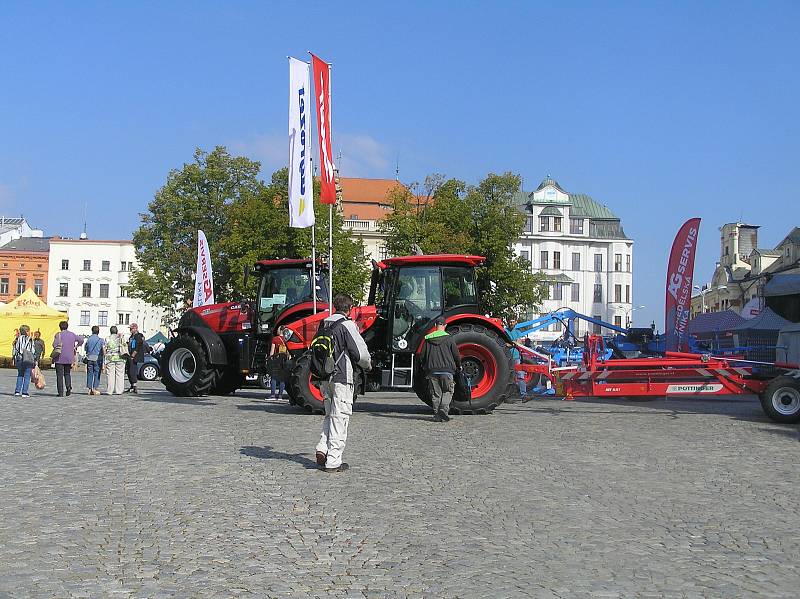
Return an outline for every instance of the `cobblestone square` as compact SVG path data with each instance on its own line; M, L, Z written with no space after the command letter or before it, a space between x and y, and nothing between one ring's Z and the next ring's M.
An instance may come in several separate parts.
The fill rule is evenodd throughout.
M352 470L332 476L317 471L312 452L322 417L309 416L257 389L243 389L234 396L186 400L170 396L159 383L145 384L139 396L56 398L54 374L48 371L48 390L29 399L12 397L14 371L3 370L0 377L0 597L796 597L800 588L800 433L797 426L775 425L764 416L756 399L562 402L552 399L502 406L492 416L456 417L448 424L435 423L415 396L393 393L370 394L357 401L345 456Z

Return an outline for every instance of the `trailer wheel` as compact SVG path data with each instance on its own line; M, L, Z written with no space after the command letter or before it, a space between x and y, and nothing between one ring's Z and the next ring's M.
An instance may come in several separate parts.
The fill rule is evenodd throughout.
M800 380L789 376L782 376L771 381L760 398L761 404L766 414L773 420L780 423L795 423L800 422Z
M310 353L305 353L294 361L294 364L289 377L287 388L290 397L294 404L303 408L311 413L318 414L324 414L324 399L318 385L318 381L313 381L310 369Z
M216 380L216 370L209 365L203 347L194 337L182 335L171 340L163 351L162 364L162 381L169 392L177 396L186 397L197 397L207 394Z
M511 363L511 355L504 342L497 333L481 325L465 323L449 327L446 332L454 337L462 362L462 370L472 380L473 390L471 401L463 401L453 398L450 412L460 414L488 414L514 393L514 373ZM419 369L415 374L414 389L421 400L430 406L432 401L426 378Z

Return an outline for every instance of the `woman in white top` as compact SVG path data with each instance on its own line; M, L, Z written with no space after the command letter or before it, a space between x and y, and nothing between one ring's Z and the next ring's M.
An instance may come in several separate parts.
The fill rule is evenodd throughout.
M19 335L15 341L13 347L13 352L14 360L18 370L18 374L16 382L15 396L29 397L29 388L32 370L35 364L35 349L33 341L29 334L31 329L26 325L21 325L19 329Z

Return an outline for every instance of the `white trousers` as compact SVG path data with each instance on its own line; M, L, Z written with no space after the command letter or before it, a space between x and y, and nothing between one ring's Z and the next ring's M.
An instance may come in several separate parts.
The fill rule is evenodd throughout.
M324 397L325 417L323 421L320 439L316 446L316 450L327 454L326 468L336 468L341 465L343 452L346 444L349 419L352 414L354 385L350 384L323 382L320 387Z
M105 363L105 365L108 381L108 385L107 394L121 394L124 392L125 376L125 360L119 361L109 361Z

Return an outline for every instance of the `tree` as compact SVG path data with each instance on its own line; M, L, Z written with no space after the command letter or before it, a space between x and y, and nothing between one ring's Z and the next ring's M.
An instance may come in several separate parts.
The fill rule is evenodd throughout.
M538 309L548 287L541 274L530 273L530 263L514 254L513 243L521 235L524 225L524 217L513 204L513 195L519 189L521 182L519 177L510 173L500 175L490 174L475 187L468 187L464 182L454 179L444 181L439 175L426 179L426 189L432 189L432 201L426 201L421 209L416 209L415 197L410 189L400 190L390 197L396 213L387 217L381 226L387 235L387 249L391 255L409 255L415 243L426 253L452 253L482 255L486 257L485 265L478 270L479 281L483 290L484 310L498 316L509 317Z
M170 317L190 306L193 298L196 261L197 229L204 230L208 238L213 270L216 301L231 301L254 296L254 289L244 287L244 271L260 259L309 257L311 253L311 229L291 229L288 222L288 171L284 167L273 174L269 185L258 179L260 164L243 157L231 157L224 147L217 147L210 153L197 149L193 162L169 173L167 181L148 206L150 212L141 215L142 225L133 233L139 267L130 277L134 295L166 310ZM333 234L334 242L334 289L348 293L360 300L363 296L369 270L361 241L352 239L342 228L342 217L334 210ZM315 201L318 255L322 258L327 255L328 209ZM315 181L315 195L318 199L319 187Z

